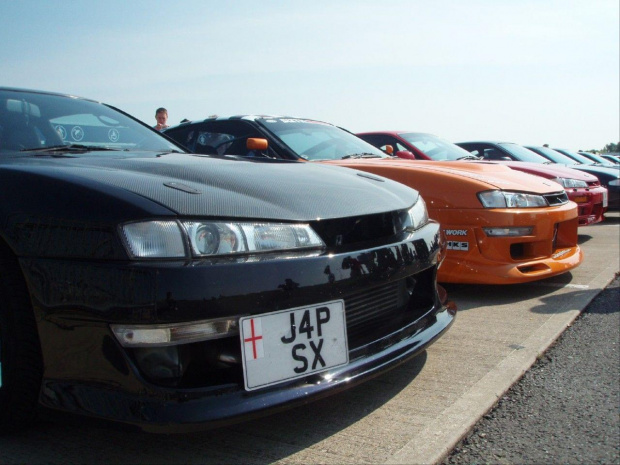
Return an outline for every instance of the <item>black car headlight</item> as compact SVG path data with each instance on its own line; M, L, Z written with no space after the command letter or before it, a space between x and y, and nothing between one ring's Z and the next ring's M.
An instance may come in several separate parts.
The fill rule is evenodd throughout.
M288 251L300 249L323 248L325 244L312 228L306 224L199 221L193 220L181 221L149 221L129 223L121 226L122 236L129 254L134 258L166 258L207 257L221 255L248 254L267 252Z
M406 231L412 231L418 229L427 223L429 219L427 209L423 198L419 195L417 202L408 210L406 218L403 226Z
M268 252L323 247L324 243L308 224L260 223L236 223L206 222L181 222L188 236L193 256L205 256L225 254Z

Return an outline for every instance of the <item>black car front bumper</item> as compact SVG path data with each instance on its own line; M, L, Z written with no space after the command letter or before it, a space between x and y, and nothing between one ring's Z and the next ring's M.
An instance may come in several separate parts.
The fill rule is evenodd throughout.
M425 349L448 329L456 315L437 294L436 275L442 249L438 224L431 222L416 232L404 235L389 243L361 249L281 259L231 260L188 262L83 262L43 259L20 259L28 283L37 320L45 368L39 402L47 407L132 424L151 431L171 432L216 427L260 416L341 391L410 359ZM205 354L194 372L170 386L149 378L129 349L121 347L110 329L110 324L156 324L193 321L239 315L255 315L333 300L345 300L350 362L345 366L248 393L243 388L241 366L202 371L200 366L211 363ZM238 337L223 342L233 347L240 346ZM200 348L201 355L212 349L206 345Z

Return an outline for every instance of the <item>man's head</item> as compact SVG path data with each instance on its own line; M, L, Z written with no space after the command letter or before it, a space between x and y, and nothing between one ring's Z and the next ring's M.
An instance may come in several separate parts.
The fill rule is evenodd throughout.
M161 107L156 110L155 116L157 123L158 127L165 127L167 122L168 117L168 113L166 109L166 108Z

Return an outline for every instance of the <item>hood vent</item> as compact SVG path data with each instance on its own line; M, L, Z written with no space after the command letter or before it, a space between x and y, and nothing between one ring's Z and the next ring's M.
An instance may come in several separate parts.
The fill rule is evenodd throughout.
M164 186L182 191L187 193L194 194L201 194L201 191L195 189L185 184L180 183L176 182L166 182L168 183L164 183Z

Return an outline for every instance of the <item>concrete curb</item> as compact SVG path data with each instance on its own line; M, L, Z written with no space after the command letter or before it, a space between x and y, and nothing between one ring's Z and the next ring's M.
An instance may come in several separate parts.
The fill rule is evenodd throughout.
M467 391L460 399L445 410L425 427L418 435L390 458L386 463L391 464L435 464L441 462L452 450L460 440L468 434L482 416L492 408L496 403L523 375L534 363L540 355L546 351L564 331L581 313L594 298L613 280L618 268L616 263L605 268L589 282L588 287L592 292L585 293L558 309L557 313L552 316L522 344L523 348L516 349Z

